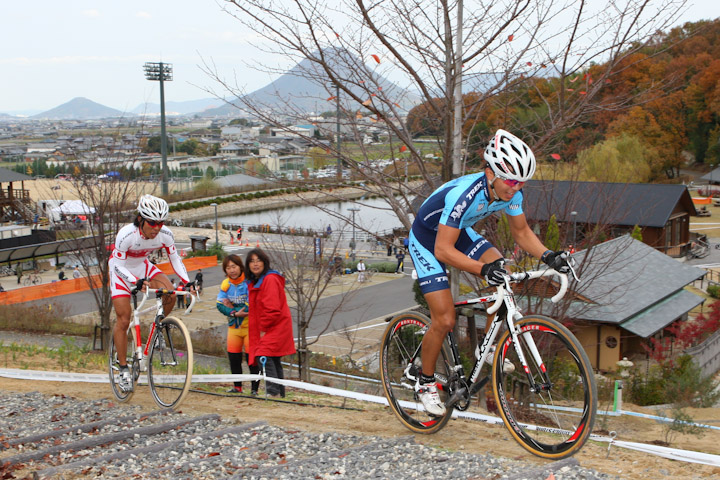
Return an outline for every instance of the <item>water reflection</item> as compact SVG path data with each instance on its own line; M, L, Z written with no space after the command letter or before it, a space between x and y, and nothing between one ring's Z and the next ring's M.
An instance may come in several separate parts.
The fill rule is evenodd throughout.
M219 217L220 222L228 224L259 225L268 224L273 226L278 225L290 228L309 228L324 231L326 226L330 224L334 230L348 229L346 220L338 217L352 218L352 212L349 208L358 209L355 213L355 220L361 228L374 232L384 232L403 226L383 199L368 199L361 202L347 201L326 203L322 206L330 212L325 211L313 206L290 206L286 208L246 214Z

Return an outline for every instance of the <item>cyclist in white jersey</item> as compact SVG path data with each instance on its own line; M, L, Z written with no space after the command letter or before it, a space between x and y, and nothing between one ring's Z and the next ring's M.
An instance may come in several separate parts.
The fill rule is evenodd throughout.
M183 282L189 283L189 275L176 249L173 234L164 224L170 210L165 200L149 195L144 195L140 200L138 206L138 214L133 224L126 225L118 232L109 264L112 299L117 319L114 331L114 339L121 371L119 387L125 391L131 390L133 383L126 363L127 332L131 315L131 290L134 286L166 289L173 290L173 285L167 276L148 260L148 254L160 248L165 249L175 272ZM166 316L171 312L175 303L175 295L164 297L164 312Z

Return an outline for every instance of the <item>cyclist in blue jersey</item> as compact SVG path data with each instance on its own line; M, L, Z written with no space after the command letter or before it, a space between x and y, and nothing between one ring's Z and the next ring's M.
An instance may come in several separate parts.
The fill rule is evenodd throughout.
M569 271L565 252L555 252L546 248L529 227L522 209L522 187L534 174L536 167L535 155L522 140L503 130L498 130L484 152L484 158L487 164L482 172L467 175L445 183L429 196L419 209L410 233L409 251L417 273L419 285L429 307L432 321L423 339L421 356L422 372L414 385L418 396L428 414L440 416L445 414L445 405L440 401L434 376L434 369L444 338L455 325L455 311L446 271L446 265L483 277L492 287L502 284L507 273L501 253L483 237L474 231L472 226L480 220L502 210L506 213L513 238L520 247L556 270L563 272Z

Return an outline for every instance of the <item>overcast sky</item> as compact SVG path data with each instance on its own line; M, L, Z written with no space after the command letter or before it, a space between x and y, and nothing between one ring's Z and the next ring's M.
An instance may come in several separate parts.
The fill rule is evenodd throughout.
M221 2L212 0L30 0L3 2L0 38L0 112L43 111L56 107L76 97L85 97L102 104L123 111L128 111L145 102L159 103L158 83L145 80L142 67L145 62L167 62L173 64L175 81L166 84L166 101L194 100L212 97L200 87L219 89L199 67L205 61L211 60L222 74L239 78L248 93L265 85L274 79L245 65L249 61L269 61L278 67L283 59L269 59L249 45L255 34L243 29L239 22L221 9ZM691 0L692 5L679 23L720 17L720 0Z

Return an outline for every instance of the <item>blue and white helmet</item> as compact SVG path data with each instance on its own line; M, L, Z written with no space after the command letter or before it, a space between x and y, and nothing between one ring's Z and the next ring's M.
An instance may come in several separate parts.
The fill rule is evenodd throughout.
M533 153L529 147L520 139L507 131L499 129L484 151L484 158L497 177L504 179L515 180L521 182L525 182L532 178L536 169L536 161Z
M144 218L152 221L161 222L165 221L168 217L169 209L167 202L163 199L147 194L141 197L138 204L138 213Z

